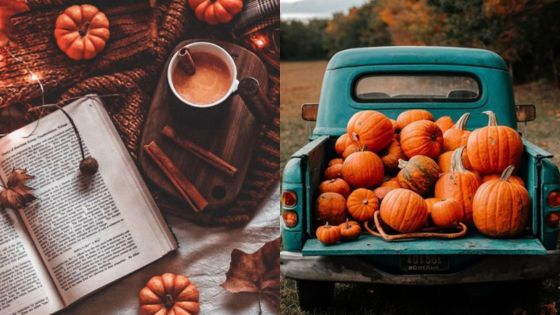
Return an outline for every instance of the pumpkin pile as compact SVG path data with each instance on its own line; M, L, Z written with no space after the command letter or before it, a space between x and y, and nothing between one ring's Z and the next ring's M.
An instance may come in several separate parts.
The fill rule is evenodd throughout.
M522 234L526 229L529 218L529 195L522 179L512 174L519 165L524 148L520 135L513 128L498 125L495 114L490 111L484 112L489 118L488 126L471 131L466 128L470 113L465 113L455 122L447 115L436 120L427 110L415 109L402 112L395 121L374 110L360 111L351 117L347 125L347 132L337 139L334 146L336 157L328 161L319 190L314 213L318 228L316 232L318 240L327 245L358 238L361 224L373 221L378 214L383 226L395 233L414 233L425 230L458 228L459 224L476 228L480 233L492 237L512 237ZM343 235L351 232L356 234L349 237Z

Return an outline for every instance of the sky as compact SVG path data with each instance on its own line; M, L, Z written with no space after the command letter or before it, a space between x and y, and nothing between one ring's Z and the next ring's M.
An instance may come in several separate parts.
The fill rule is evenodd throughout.
M360 5L368 1L369 0L280 0L281 6L281 19L295 19L306 20L312 18L327 18L336 12L346 11L349 7Z

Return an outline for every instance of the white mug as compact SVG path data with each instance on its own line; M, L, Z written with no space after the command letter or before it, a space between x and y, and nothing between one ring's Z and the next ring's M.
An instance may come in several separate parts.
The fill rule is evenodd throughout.
M222 103L232 94L237 91L239 83L237 76L237 68L233 59L229 53L221 47L215 44L208 42L194 42L184 46L191 53L201 52L211 54L222 60L227 66L231 74L231 83L228 91L221 99L209 104L197 104L187 101L175 88L172 77L173 72L179 65L179 53L180 49L175 52L168 66L167 77L168 83L175 96L183 103L189 106L197 108L208 108L216 106Z

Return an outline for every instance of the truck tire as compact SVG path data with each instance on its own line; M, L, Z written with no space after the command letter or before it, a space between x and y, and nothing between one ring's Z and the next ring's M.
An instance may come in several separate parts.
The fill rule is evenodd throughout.
M298 295L299 303L301 310L305 311L309 311L314 309L323 308L331 304L334 296L334 282L316 281L301 280L297 280L296 283Z

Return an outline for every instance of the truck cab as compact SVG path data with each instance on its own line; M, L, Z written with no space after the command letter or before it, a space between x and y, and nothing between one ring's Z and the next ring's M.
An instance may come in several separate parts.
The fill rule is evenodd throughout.
M324 77L319 104L307 104L302 107L303 119L317 121L308 143L292 155L285 167L282 180L281 225L283 248L281 255L281 272L285 277L296 280L301 308L306 309L333 296L334 282L352 282L405 285L436 285L540 279L560 273L560 251L557 247L558 240L560 204L560 176L558 168L551 160L552 154L531 143L523 136L525 150L518 174L524 180L531 199L530 223L524 236L505 239L489 238L472 229L465 237L451 240L426 239L391 242L362 233L357 241L325 246L316 239L312 208L318 195L318 186L327 162L335 156L334 143L338 137L346 132L346 125L351 116L362 110L376 110L395 120L402 111L410 109L424 109L430 111L436 119L446 115L456 120L465 112L471 113L467 128L471 130L485 126L489 120L482 112L490 110L496 114L499 124L517 129L517 123L534 119L534 106L520 106L515 104L508 66L500 56L487 50L443 47L377 47L351 49L336 53L329 62Z

